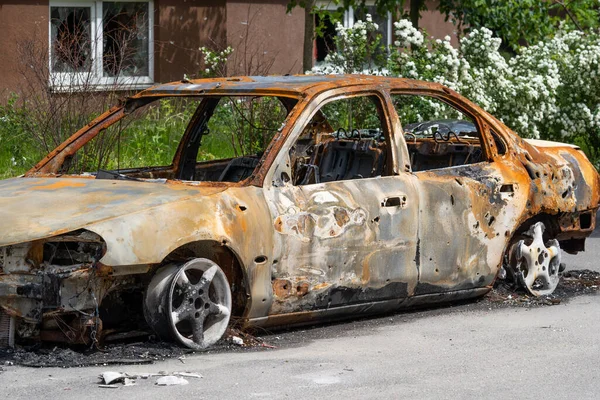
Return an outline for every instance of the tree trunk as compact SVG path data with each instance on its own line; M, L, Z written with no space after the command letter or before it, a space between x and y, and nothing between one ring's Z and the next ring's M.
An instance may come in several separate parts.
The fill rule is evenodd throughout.
M418 29L419 23L419 13L422 6L424 0L410 0L410 18L414 28Z
M303 56L303 73L313 68L313 45L315 28L314 25L314 16L312 13L313 7L315 6L316 0L307 0L305 8L305 29L304 33Z

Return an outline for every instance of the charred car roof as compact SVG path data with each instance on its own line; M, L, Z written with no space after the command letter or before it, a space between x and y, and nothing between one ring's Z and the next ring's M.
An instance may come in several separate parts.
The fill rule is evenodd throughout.
M346 86L363 85L377 85L399 89L448 90L440 84L406 79L359 75L299 75L289 76L260 76L186 80L168 83L154 86L137 94L131 98L165 96L188 96L229 93L236 92L241 94L250 93L278 93L290 95L298 95L312 91L319 91Z

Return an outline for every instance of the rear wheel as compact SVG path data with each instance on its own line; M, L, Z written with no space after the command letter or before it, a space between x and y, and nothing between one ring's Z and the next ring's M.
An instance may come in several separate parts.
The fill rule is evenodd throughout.
M201 258L195 258L183 264L170 264L160 269L151 280L146 293L144 303L144 314L149 325L157 334L163 338L173 339L185 346L194 349L204 349L216 343L224 334L230 319L232 304L230 287L225 274L217 264L210 260Z
M542 222L538 222L530 227L528 231L524 232L521 239L512 244L509 250L509 268L519 284L531 294L535 296L547 295L553 293L557 286L559 281L559 272L561 272L561 254L559 242L555 239L544 241L544 234L545 226Z

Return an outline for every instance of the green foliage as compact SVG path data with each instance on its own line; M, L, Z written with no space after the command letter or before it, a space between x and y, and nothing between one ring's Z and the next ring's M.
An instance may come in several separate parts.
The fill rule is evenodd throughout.
M465 25L467 31L473 28L486 27L502 38L504 43L514 48L518 47L519 41L523 40L527 43L536 43L550 35L555 29L549 10L551 2L546 0L509 0L505 1L491 0L442 0L440 4L440 10L450 17L456 23L461 23Z
M176 98L158 100L143 108L137 110L125 118L101 132L76 153L67 172L72 173L94 172L101 168L111 170L152 166L167 166L171 164L178 145L187 125L199 102Z
M94 172L99 169L118 170L171 165L178 146L195 111L200 103L199 99L173 98L164 98L135 111L130 115L101 132L76 153L69 167L68 173ZM260 154L264 150L280 127L287 114L285 107L277 98L267 97L224 97L220 101L208 124L208 131L202 139L197 161L229 158L246 155Z
M344 129L347 135L351 135L354 130L367 129L382 129L377 106L377 98L370 96L359 96L350 98L335 100L324 105L320 110L332 129L337 130L341 128Z
M114 165L109 165L109 169L116 168L113 160L118 160L115 153L120 150L121 164L131 168L138 167L171 165L178 145L190 119L198 105L197 101L173 98L161 100L147 107L147 109L139 110L138 115L130 116L131 122L121 133L121 142L117 148L112 149L111 159ZM113 127L119 129L119 123Z
M135 111L130 115L101 132L77 152L71 161L67 173L95 172L99 169L111 170L171 165L181 139L199 103L200 99L166 98L157 101ZM262 153L281 126L287 115L287 110L276 97L226 97L221 100L209 122L209 133L203 137L197 160L202 161ZM13 96L5 106L0 106L0 178L6 178L24 173L46 154L30 131L36 119L25 105L19 105L17 97ZM78 116L91 121L95 114ZM68 126L66 122L57 121L58 124Z
M588 30L598 27L600 23L600 14L598 1L592 0L574 0L570 1L544 0L440 0L439 10L456 23L460 23L466 27L466 32L483 27L490 29L494 34L502 39L504 44L513 50L517 50L521 44L534 44L544 40L553 35L557 30L561 22L581 30Z
M36 147L36 143L32 137L28 132L26 123L31 119L25 106L19 105L19 101L16 95L12 95L9 99L5 106L0 104L0 179L6 178L22 174L41 158L41 153Z
M265 150L274 135L281 127L287 115L287 111L283 105L276 97L258 97L246 96L244 97L226 97L221 99L208 125L210 133L205 137L205 145L218 149L217 158L223 158L259 154Z

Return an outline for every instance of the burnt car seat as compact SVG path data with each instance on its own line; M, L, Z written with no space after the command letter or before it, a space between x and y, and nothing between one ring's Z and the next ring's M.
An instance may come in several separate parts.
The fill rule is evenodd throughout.
M385 162L385 153L382 149L375 147L373 139L361 140L349 140L343 139L328 142L324 144L323 153L319 166L320 181L325 182L341 180L356 179L378 176L382 174Z
M385 153L382 149L375 146L375 141L371 139L358 142L353 155L353 159L349 169L347 171L344 179L355 179L378 176L383 173L385 162Z
M354 152L354 144L357 142L350 140L333 140L324 144L322 153L323 155L319 163L320 181L325 182L343 180L353 160Z

